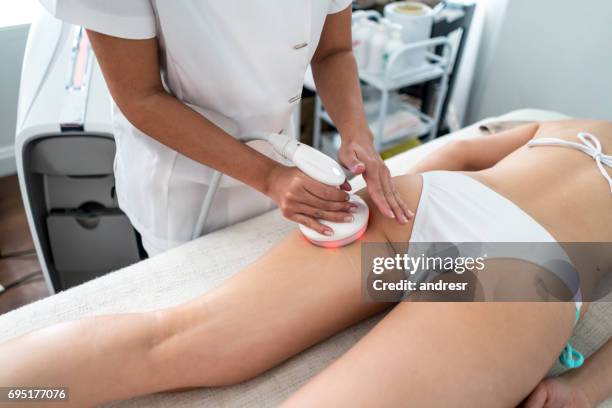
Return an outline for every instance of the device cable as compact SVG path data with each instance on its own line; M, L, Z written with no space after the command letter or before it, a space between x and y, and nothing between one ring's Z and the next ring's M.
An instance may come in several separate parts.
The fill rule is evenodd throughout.
M15 281L10 283L6 286L0 285L0 295L9 290L24 284L26 283L30 283L34 281L42 280L43 277L40 271L35 271L37 272L32 272L20 278Z

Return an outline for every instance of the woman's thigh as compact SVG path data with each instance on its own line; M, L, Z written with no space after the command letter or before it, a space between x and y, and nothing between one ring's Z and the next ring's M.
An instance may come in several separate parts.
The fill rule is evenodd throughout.
M395 406L436 407L460 406L515 407L545 375L560 353L572 330L574 311L573 303L404 303L398 305L366 336L343 356L299 391L287 402L287 406Z
M173 368L170 378L177 387L227 384L247 379L273 366L304 349L392 305L388 303L375 303L364 300L361 289L361 247L364 242L387 242L387 232L398 228L395 221L381 216L371 204L371 216L368 230L361 240L343 248L330 249L320 248L310 244L296 231L285 238L268 253L211 292L189 303L160 313L161 340L156 348L156 356L162 365L167 364ZM420 178L408 178L413 185L406 197L408 205L415 209L420 192ZM368 256L393 256L395 251L388 244L377 247L381 253L373 253ZM402 227L408 237L411 229L410 224ZM408 182L404 179L401 189Z

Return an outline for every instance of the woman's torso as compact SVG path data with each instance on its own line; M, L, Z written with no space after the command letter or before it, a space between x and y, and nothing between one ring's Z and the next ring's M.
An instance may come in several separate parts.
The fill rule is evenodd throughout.
M576 149L559 146L523 146L491 168L470 174L470 176L490 187L516 204L537 221L559 242L612 242L612 197L608 183L601 173L593 158ZM556 138L580 143L577 137L578 132L589 132L600 140L604 154L612 153L612 123L603 121L585 121L577 120L547 123L541 125L534 138Z
M598 282L612 267L612 253L609 249L612 242L612 197L608 183L599 170L593 158L576 149L553 146L522 146L491 168L481 171L464 173L508 199L543 227L563 248L580 274L581 289L585 301L595 299L593 293L598 293ZM470 223L470 216L479 217L473 213L465 215L462 208L441 208L439 213L432 213L431 202L421 202L425 181L420 175L405 175L397 185L409 208L417 208L415 222L400 228L394 220L382 220L387 241L395 243L413 242L415 229L422 229L418 242L468 242L437 238L432 241L431 236L440 237L448 232L447 227L440 219L455 217L463 222ZM612 122L566 121L543 124L534 138L550 137L579 142L578 132L588 132L598 137L601 142L604 154L612 151ZM489 208L484 208L485 225L490 226L490 231L482 231L483 237L500 235L505 238L500 242L507 242L507 236L520 236L520 231L508 231L507 228L523 228L522 223L513 224L512 216ZM547 236L537 235L525 240L534 241L548 242ZM437 189L455 190L458 185L438 185ZM471 204L481 209L482 203L477 196ZM476 228L486 228L479 219ZM459 222L459 227L467 225ZM420 227L416 225L421 219Z

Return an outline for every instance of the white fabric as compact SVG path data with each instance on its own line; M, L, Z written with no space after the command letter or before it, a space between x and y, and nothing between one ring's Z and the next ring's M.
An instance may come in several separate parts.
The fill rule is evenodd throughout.
M410 242L433 243L451 243L458 244L458 249L462 256L480 256L485 252L488 259L504 258L525 260L549 270L556 275L571 291L578 310L580 310L582 300L578 276L574 269L556 268L549 267L560 261L567 265L573 265L572 261L553 236L532 217L511 201L478 181L462 173L446 171L435 171L422 174L423 186L413 227ZM469 245L465 246L465 251L470 252L476 250L480 253L462 253L461 244L479 242L479 248ZM408 248L413 257L420 256L413 251L421 251L425 248L415 245ZM535 245L499 245L499 243L535 243ZM538 245L538 243L548 243L552 245Z
M582 143L582 144L561 139L553 138L545 138L533 139L527 143L529 147L540 146L559 146L572 148L581 151L594 159L599 170L608 183L612 193L612 179L605 168L604 165L612 168L612 155L607 155L603 153L601 144L598 138L590 133L580 132L577 136Z
M557 242L540 224L509 200L472 178L460 173L444 171L435 171L423 174L423 187L410 241L421 242Z
M98 32L117 37L132 39L146 39L156 37L156 20L150 0L131 0L127 1L115 0L39 0L48 11L57 18L76 25L81 25Z
M279 240L296 227L283 218L277 210L211 234L160 255L0 316L0 342L51 324L93 315L145 311L174 305L191 299L217 286L267 251ZM379 316L354 326L292 358L279 366L262 374L253 380L234 386L173 393L163 393L116 403L113 407L145 408L180 407L275 407L299 387L345 352L379 320ZM590 308L584 319L577 324L571 342L579 350L589 356L612 335L612 303L598 303ZM387 161L393 174L400 174L431 151L450 141L478 136L478 123L452 134L397 156ZM502 120L556 120L567 117L550 112L531 110L523 110L498 118ZM607 403L602 404L600 408L612 408L612 399ZM564 368L557 364L552 372L557 373Z
M339 12L351 5L352 1L353 0L333 0L329 1L328 14L334 14Z
M289 123L292 112L299 102L305 71L317 47L327 14L338 12L350 6L351 0L321 0L299 1L277 0L255 1L221 0L40 0L55 17L116 37L138 39L157 37L161 52L162 77L169 92L236 138L253 131L277 132L291 129ZM116 186L120 206L152 248L163 250L176 246L191 239L213 171L159 143L131 125L118 108L114 108L114 120L117 149L115 168ZM273 204L269 198L233 179L224 176L212 206L205 233L270 210ZM279 159L268 145L260 145L259 149L275 159Z

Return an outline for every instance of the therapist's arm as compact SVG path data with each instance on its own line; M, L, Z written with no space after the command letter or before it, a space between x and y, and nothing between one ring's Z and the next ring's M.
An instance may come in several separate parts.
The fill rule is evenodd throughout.
M382 213L403 223L414 216L395 189L388 169L372 145L373 138L364 113L356 63L352 51L351 22L351 6L344 10L327 16L318 46L311 62L312 69L318 93L325 107L342 137L342 144L338 154L339 161L352 172L357 174L362 173L367 185L369 195Z
M350 209L354 204L347 202L347 192L317 182L295 168L283 166L238 141L198 113L165 91L161 82L157 39L141 40L132 40L117 38L88 30L88 34L111 94L118 107L132 125L163 144L188 157L222 172L246 184L271 197L281 209L284 216L324 234L331 230L315 220L320 219L341 222L351 216Z

